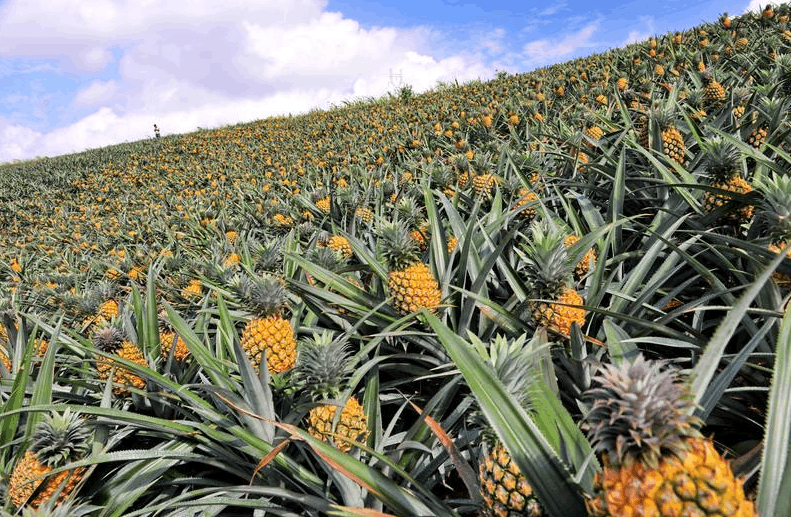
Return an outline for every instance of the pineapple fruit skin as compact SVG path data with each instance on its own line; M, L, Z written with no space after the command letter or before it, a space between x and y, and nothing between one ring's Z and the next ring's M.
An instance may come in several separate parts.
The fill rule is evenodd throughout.
M584 304L582 296L573 289L568 287L563 289L554 302L536 301L530 303L533 318L539 327L546 327L554 330L566 337L570 336L571 324L576 321L580 326L584 325L586 314L585 308L577 307L573 307L560 304L579 305Z
M718 182L712 183L712 187L740 194L749 194L753 189L749 182L737 176L733 176L724 182ZM707 213L715 210L729 203L732 199L723 195L706 191L702 199L704 209ZM752 217L754 213L755 207L751 205L745 205L737 208L727 214L726 218L731 221L737 223L743 223L749 221Z
M113 387L113 393L117 396L127 396L131 392L124 386L132 386L141 390L145 388L146 382L142 377L116 364L111 359L97 354L96 359L97 369L100 379L104 381L108 380L111 369L115 366L113 377L113 382L117 385ZM142 366L148 366L147 361L138 347L130 341L125 340L120 348L115 355L136 363Z
M656 468L652 468L640 461L634 461L628 466L617 469L611 468L605 456L605 469L597 475L594 483L597 494L586 501L589 513L593 517L639 516L655 517L720 516L753 517L757 516L753 503L745 498L741 480L734 476L728 464L714 448L711 440L691 438L686 441L690 449L680 457L666 456L661 458Z
M292 368L296 363L297 352L296 343L293 330L289 321L278 315L274 315L264 318L255 318L249 321L242 332L241 345L257 372L260 367L264 352L266 353L267 367L270 373L279 374Z
M162 358L165 359L169 356L171 348L174 344L175 339L175 346L173 350L174 359L178 361L183 361L188 357L190 353L184 340L174 332L169 331L159 333L160 350Z
M532 489L503 444L499 442L486 453L479 464L479 476L482 496L484 504L484 514L488 517L541 517L545 514Z
M392 300L393 305L399 314L406 315L426 307L431 312L435 312L440 304L441 296L437 281L427 266L421 262L416 262L403 269L394 270L389 273L387 284Z
M15 507L21 507L42 483L46 483L39 491L37 495L26 505L35 508L49 501L65 480L65 484L57 497L58 504L65 500L74 489L81 479L87 467L82 467L57 473L49 479L35 479L46 474L52 469L48 466L38 461L35 453L27 451L17 464L14 469L9 480L8 491L9 498Z
M359 442L364 442L370 434L364 409L357 399L353 395L348 400L341 411L340 418L334 432L333 423L337 409L337 405L324 404L314 407L308 415L308 431L315 437L326 442L333 438L334 445L342 452L349 452L352 447L352 443L342 439L343 438Z

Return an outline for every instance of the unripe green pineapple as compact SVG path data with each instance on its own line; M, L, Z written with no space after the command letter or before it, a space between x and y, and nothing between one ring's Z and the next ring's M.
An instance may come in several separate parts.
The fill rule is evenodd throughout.
M483 514L487 517L540 517L546 514L525 477L480 410L476 409L472 414L472 424L481 429L482 443L482 455L478 465L481 494L483 501ZM532 369L531 348L525 344L525 334L515 340L510 341L499 335L489 346L487 364L491 369L492 376L500 380L514 399L526 410L531 409L528 393L528 381L534 373Z
M679 380L677 372L663 362L646 360L641 354L633 363L625 361L619 366L601 365L600 374L592 379L598 386L588 391L585 396L592 406L585 418L589 426L589 436L596 451L602 453L604 470L597 475L594 482L595 493L586 501L591 517L616 517L638 515L651 515L657 517L698 516L726 516L757 517L753 503L745 498L742 482L734 476L728 464L713 447L712 441L703 437L698 430L700 422L690 411L694 405L687 385Z
M265 354L267 367L270 373L279 374L291 369L295 364L297 354L295 337L290 321L283 317L287 295L286 287L281 279L270 275L254 278L244 274L235 279L234 288L241 301L247 305L255 315L244 327L241 338L241 345L256 371L258 371Z
M441 293L436 279L428 266L420 262L415 242L411 237L407 227L401 220L383 224L379 232L381 252L389 269L387 285L392 305L399 314L406 315L425 307L433 313L440 306Z
M147 361L139 347L125 336L122 330L113 326L108 326L96 330L93 335L93 344L99 351L114 355L143 366L148 366ZM146 385L146 380L109 358L99 354L95 354L95 358L99 377L102 381L107 381L111 371L114 367L113 380L113 394L122 397L130 394L129 385L139 389L144 389Z
M321 334L314 334L313 338L300 342L298 359L295 375L296 383L308 394L315 405L308 414L308 431L317 438L333 445L343 452L350 452L354 442L365 442L370 433L365 412L356 397L351 394L342 407L338 406L339 399L348 386L349 379L354 370L355 365L346 342L334 339L332 332L326 331Z
M582 297L573 288L573 272L577 264L572 263L565 242L566 235L545 221L537 220L531 224L531 240L525 244L525 270L528 285L533 289L528 305L532 319L538 327L545 327L565 337L569 337L572 324L576 322L581 328L584 324L587 312L581 306L584 302Z
M752 190L752 186L739 175L739 151L735 145L719 137L713 137L704 144L705 156L703 160L704 169L712 187L737 194L749 194ZM705 191L702 200L704 209L707 213L736 201L731 197L724 193ZM751 205L741 205L736 208L727 210L726 219L738 224L746 222L752 217L755 208Z
M46 476L52 470L84 458L90 450L91 431L79 414L67 410L62 414L54 412L48 415L35 428L30 447L16 465L8 482L8 497L15 508L24 507L35 508L46 503L57 493L57 505L69 497L84 475L86 467L65 470L52 476Z

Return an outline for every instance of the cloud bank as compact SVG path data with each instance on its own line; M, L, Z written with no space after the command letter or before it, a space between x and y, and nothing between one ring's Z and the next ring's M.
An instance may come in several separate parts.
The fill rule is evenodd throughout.
M427 28L364 27L338 13L325 11L322 0L266 0L253 3L246 0L194 0L187 3L169 0L46 0L32 3L21 0L9 0L0 7L0 76L3 80L3 58L14 68L24 67L47 74L42 80L59 83L57 88L22 96L13 92L0 96L0 106L18 105L18 116L0 117L0 162L78 151L152 136L154 122L161 128L163 135L328 107L350 98L380 96L394 89L391 74L396 72L416 91L424 91L443 81L490 78L495 72L476 54L462 54L436 58L426 51L435 35ZM54 128L43 121L56 114Z

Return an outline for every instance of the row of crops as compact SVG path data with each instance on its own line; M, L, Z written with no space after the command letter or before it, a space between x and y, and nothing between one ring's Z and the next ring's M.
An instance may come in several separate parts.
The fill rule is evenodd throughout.
M386 98L360 101L325 110L0 166L0 378L0 465L5 515L133 516L264 515L612 516L789 515L791 507L791 321L785 311L791 286L791 125L791 8L786 3L545 68L413 94L408 87Z

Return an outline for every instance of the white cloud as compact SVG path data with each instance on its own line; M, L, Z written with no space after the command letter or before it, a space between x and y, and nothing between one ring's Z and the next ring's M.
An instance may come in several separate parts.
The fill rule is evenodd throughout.
M0 163L7 162L18 159L28 158L32 158L41 154L35 152L35 144L41 138L41 133L35 131L23 126L7 124L0 120Z
M222 0L190 0L43 0L31 3L26 0L8 0L0 5L0 54L27 58L61 56L61 71L87 78L99 71L118 70L116 77L101 76L84 83L62 107L77 122L49 131L25 134L20 125L7 125L0 147L0 161L64 153L149 137L154 122L162 129L162 134L188 132L200 127L211 127L331 106L351 97L378 97L395 88L390 73L398 73L417 93L436 86L437 82L491 77L495 73L478 54L459 54L438 58L427 52L437 35L427 28L364 27L338 13L324 11L325 0ZM496 51L504 32L495 30L486 48ZM92 114L78 119L87 108Z
M73 101L75 105L84 106L90 106L105 103L111 100L118 91L119 87L117 83L112 81L94 81L89 86L78 91Z
M622 46L646 40L656 33L655 23L653 17L642 16L639 20L647 26L644 30L636 29L630 31L626 40L620 45Z
M577 50L594 46L590 39L598 28L600 23L598 20L590 23L578 31L568 34L557 40L542 39L530 42L524 45L522 58L526 64L537 65L553 63L571 55Z
M94 72L102 70L107 64L111 62L113 57L111 52L107 49L103 48L91 48L79 51L77 65L84 70Z
M0 55L28 58L60 56L61 70L88 78L117 60L118 77L104 76L86 81L63 107L75 118L87 108L93 112L67 126L43 132L30 131L17 123L1 126L0 161L44 155L48 156L150 137L155 122L164 134L189 132L199 127L213 127L341 104L345 99L381 96L397 87L389 74L398 73L417 93L433 87L440 81L465 81L494 75L481 56L469 54L436 58L425 51L437 35L426 28L365 27L335 12L325 12L325 0L222 0L155 0L45 0L31 3L26 0L10 0L0 5ZM487 47L496 52L503 32L494 31Z
M556 14L562 10L566 10L567 4L566 2L559 2L548 6L538 13L541 16L550 16Z
M759 13L762 12L766 5L769 4L775 6L778 4L775 2L769 2L765 0L751 0L749 4L744 8L744 13L751 11Z

